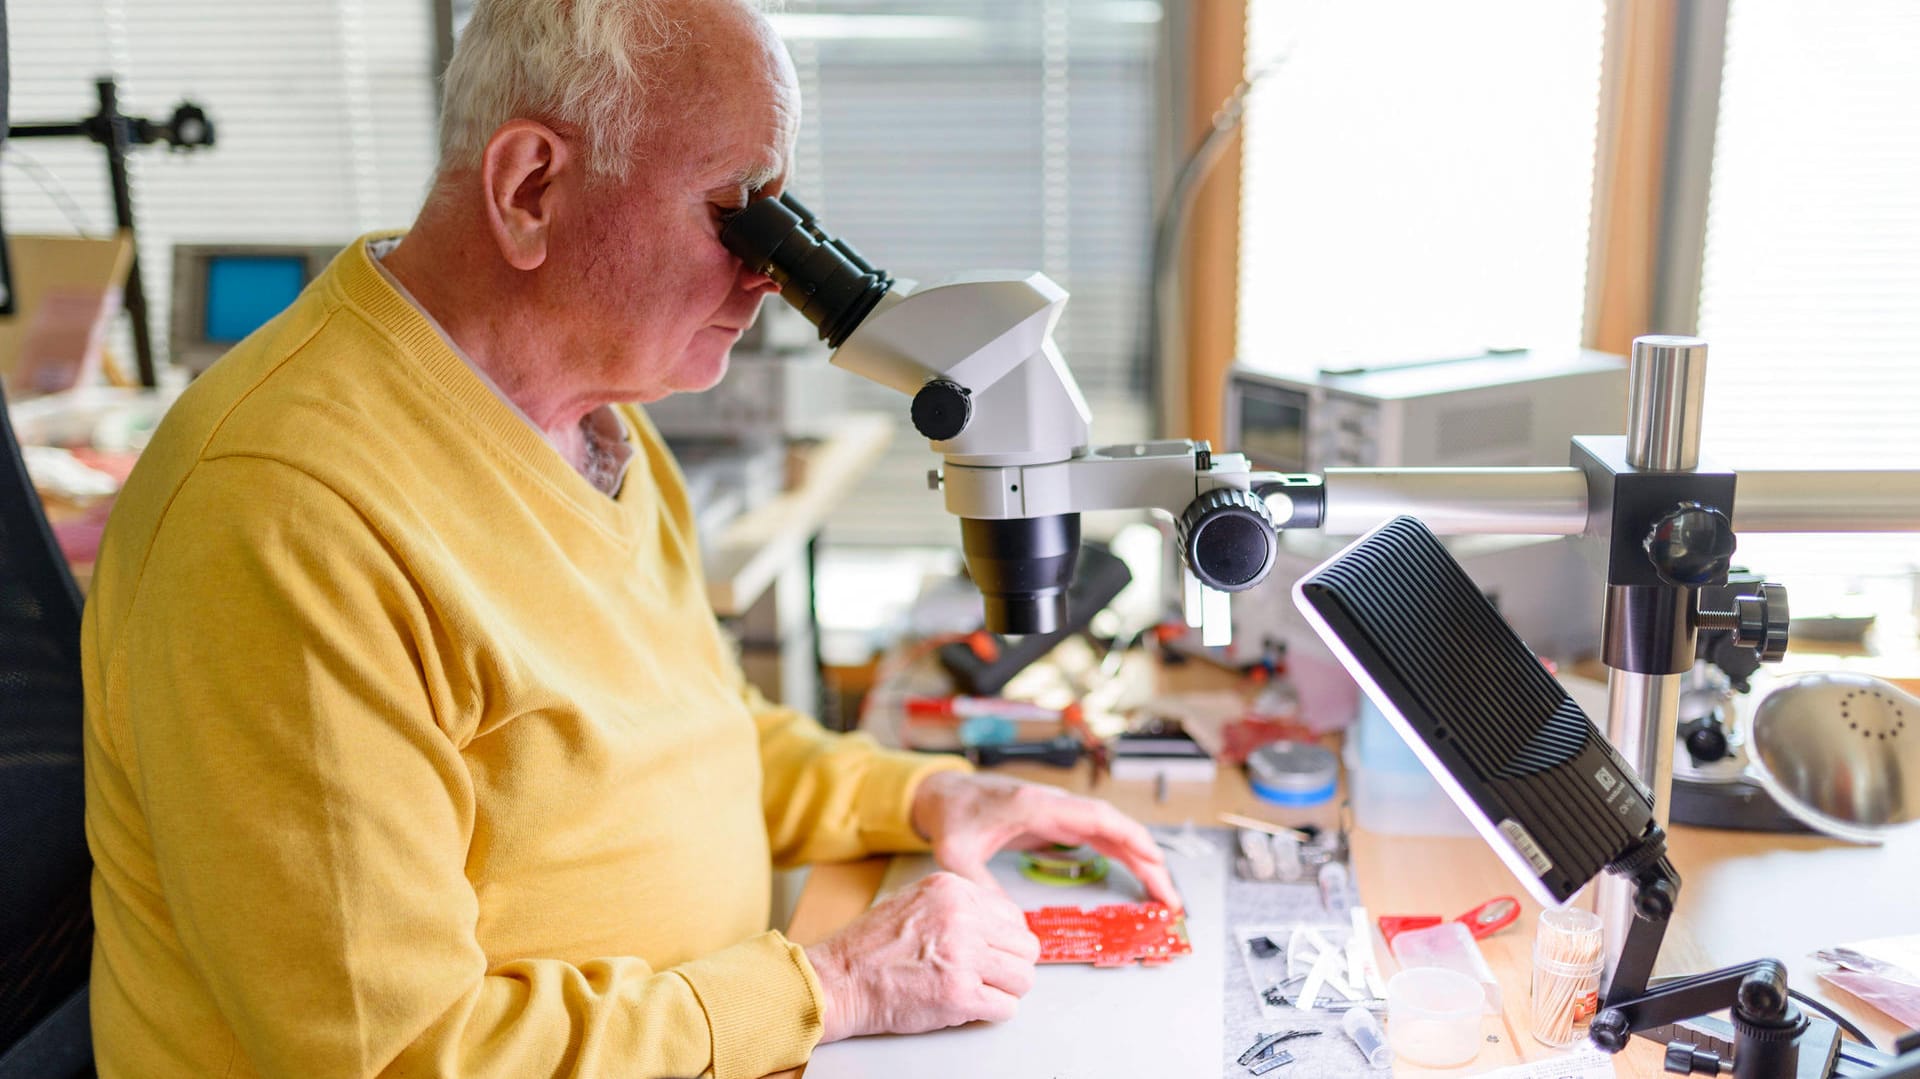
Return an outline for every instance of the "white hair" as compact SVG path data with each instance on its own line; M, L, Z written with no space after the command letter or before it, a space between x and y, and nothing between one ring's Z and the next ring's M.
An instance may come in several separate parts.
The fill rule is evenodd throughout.
M659 119L648 109L648 99L667 69L666 55L690 39L691 31L676 15L688 5L674 0L478 0L445 72L440 137L440 171L479 166L487 141L502 124L517 117L566 123L578 128L585 140L587 169L591 175L623 180L629 173L634 148ZM766 6L747 0L734 0L752 11Z

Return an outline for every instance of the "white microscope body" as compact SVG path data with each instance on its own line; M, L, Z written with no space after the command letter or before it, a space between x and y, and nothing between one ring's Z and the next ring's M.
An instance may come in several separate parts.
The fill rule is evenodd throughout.
M1079 512L1150 507L1174 515L1187 576L1188 620L1212 643L1225 643L1231 630L1226 593L1259 584L1273 565L1278 527L1319 525L1321 512L1318 479L1252 472L1241 454L1213 454L1205 444L1179 440L1090 448L1090 411L1052 336L1068 299L1065 290L1041 273L969 272L929 286L894 280L818 227L809 211L790 196L754 202L726 225L721 238L744 263L775 278L785 299L811 320L834 351L832 364L910 396L914 426L945 463L934 478L944 491L946 509L962 520L963 552L986 601L988 629L1004 633L1052 632L1066 617L1066 595L1079 545Z
M1216 500L1225 511L1273 521L1253 485L1271 475L1254 473L1240 454L1212 454L1205 445L1181 440L1089 447L1089 407L1051 336L1069 296L1044 274L988 271L963 274L924 288L898 281L832 356L832 364L916 398L915 423L944 464L938 475L947 510L964 521L1039 520L1095 510L1154 508L1178 518L1204 518L1201 502L1211 491L1239 492ZM1227 642L1231 630L1226 592L1256 585L1272 561L1269 536L1251 556L1260 574L1204 576L1187 566L1187 618L1211 644ZM944 397L946 427L923 423L921 403ZM1182 542L1201 531L1191 519L1181 531Z

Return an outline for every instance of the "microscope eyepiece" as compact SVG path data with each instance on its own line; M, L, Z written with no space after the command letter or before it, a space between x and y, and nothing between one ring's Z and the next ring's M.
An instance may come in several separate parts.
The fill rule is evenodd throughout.
M733 216L720 233L723 245L751 269L768 274L780 287L782 297L818 328L822 340L835 349L847 338L891 287L892 278L883 271L875 269L850 246L824 232L811 212L789 194L755 201Z
M991 520L962 518L963 552L968 569L985 602L985 621L988 631L1005 635L1053 633L1067 622L1067 589L1073 578L1080 545L1080 520L1077 512L1033 518Z

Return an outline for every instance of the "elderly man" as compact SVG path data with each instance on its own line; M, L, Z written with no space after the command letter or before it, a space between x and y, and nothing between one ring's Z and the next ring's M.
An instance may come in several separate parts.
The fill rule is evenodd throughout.
M1147 833L1104 804L966 773L956 763L884 751L767 704L747 688L704 600L688 506L674 463L633 404L711 386L771 282L743 271L717 239L728 213L781 189L799 112L790 65L764 20L735 0L481 0L447 77L441 173L411 232L356 243L288 310L196 381L163 425L121 498L101 553L86 621L88 831L96 861L93 1021L103 1076L751 1076L801 1063L818 1041L1008 1017L1031 982L1037 945L984 866L1006 844L1087 841L1129 864L1157 898L1178 902ZM930 847L948 868L807 950L767 930L770 866Z

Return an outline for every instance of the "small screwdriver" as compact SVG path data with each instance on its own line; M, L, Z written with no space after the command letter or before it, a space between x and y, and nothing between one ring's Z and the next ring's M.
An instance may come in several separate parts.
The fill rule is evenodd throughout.
M1084 747L1078 738L1068 735L1063 735L1044 741L972 746L959 751L977 766L988 767L1018 761L1032 761L1055 767L1068 768L1078 764L1084 753Z

